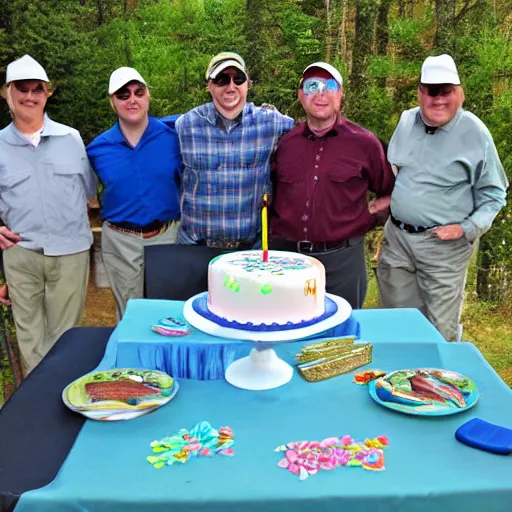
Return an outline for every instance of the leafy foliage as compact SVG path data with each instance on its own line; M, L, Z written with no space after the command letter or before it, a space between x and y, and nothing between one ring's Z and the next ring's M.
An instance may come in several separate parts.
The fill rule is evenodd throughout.
M402 111L417 104L416 89L421 63L427 55L438 54L449 47L458 63L466 94L465 107L480 117L490 129L508 175L512 177L512 90L510 81L512 76L512 5L504 0L460 2L454 0L405 2L400 0L142 0L135 1L116 0L0 0L0 68L27 52L43 64L56 86L56 94L49 100L48 111L55 119L78 128L87 143L116 120L108 102L107 87L110 73L119 66L129 65L137 68L151 85L152 115L160 116L183 112L209 100L204 74L209 59L221 50L237 51L245 57L254 81L249 93L249 100L274 104L278 109L299 119L304 115L296 93L299 76L306 65L329 56L344 76L346 101L343 114L388 140ZM507 205L481 244L482 265L486 267L509 265L512 258L512 209ZM0 127L11 121L3 103L0 112Z

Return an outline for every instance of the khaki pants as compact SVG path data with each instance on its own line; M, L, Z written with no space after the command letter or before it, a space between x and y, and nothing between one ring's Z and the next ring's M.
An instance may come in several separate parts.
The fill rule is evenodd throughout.
M17 337L25 373L32 371L64 332L77 325L82 321L85 304L89 272L89 251L63 256L46 256L38 252L16 246L4 251L3 257L5 274L10 296Z
M381 307L388 308L410 307L420 309L448 341L456 340L463 302L468 263L475 247L464 238L448 241L442 241L433 236L429 231L423 233L411 234L400 229L388 221L384 229L385 236L380 257L377 274Z
M115 300L117 321L120 320L126 308L127 301L132 298L142 298L144 291L144 247L149 245L168 244L176 243L179 226L179 222L173 221L164 232L151 238L145 239L140 235L120 232L110 228L107 221L102 224L102 257Z

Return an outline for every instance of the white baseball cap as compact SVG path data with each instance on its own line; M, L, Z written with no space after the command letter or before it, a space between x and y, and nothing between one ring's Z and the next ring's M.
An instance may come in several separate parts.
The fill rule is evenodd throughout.
M245 61L239 54L232 52L221 52L211 59L206 72L206 80L215 79L219 73L228 68L233 67L241 71L248 77Z
M451 56L447 54L436 56L430 56L426 58L422 65L420 82L424 84L447 84L460 85L460 80L455 62Z
M147 85L145 81L138 71L133 68L129 67L120 67L113 72L110 77L108 91L109 97L125 85L131 81L135 81L139 82L143 84L147 87Z
M29 55L24 55L24 56L10 63L6 69L6 85L14 81L25 80L40 80L46 82L50 82L44 68L33 58Z
M341 87L343 84L343 80L341 75L339 71L333 66L327 63L323 62L315 62L315 63L308 65L304 70L302 74L302 78L306 73L306 72L312 68L319 68L324 70L330 74L338 83Z

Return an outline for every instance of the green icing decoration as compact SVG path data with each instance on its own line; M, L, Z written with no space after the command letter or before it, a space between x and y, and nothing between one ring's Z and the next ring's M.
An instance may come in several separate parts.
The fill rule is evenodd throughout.
M224 283L224 286L235 292L239 292L240 287L237 281L231 276L226 276Z
M266 295L272 292L272 288L270 284L269 285L268 283L261 286L260 291L262 294Z

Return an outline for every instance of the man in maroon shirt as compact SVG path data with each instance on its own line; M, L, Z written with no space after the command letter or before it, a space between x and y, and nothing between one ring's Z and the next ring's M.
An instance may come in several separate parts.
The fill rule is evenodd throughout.
M308 119L280 138L275 152L272 172L273 192L270 231L270 249L297 251L315 257L326 267L327 292L344 297L354 309L362 307L367 289L364 247L364 235L376 225L382 216L386 217L394 182L394 176L381 143L375 135L344 118L340 113L343 94L341 74L332 66L321 61L306 67L299 84L298 96ZM368 191L374 192L378 198L368 203Z

